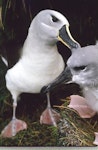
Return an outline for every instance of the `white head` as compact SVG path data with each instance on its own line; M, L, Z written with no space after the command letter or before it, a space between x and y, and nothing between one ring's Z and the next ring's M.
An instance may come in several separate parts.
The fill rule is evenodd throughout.
M50 44L54 44L58 41L62 41L64 44L70 48L75 48L79 46L79 45L72 37L69 31L69 25L68 21L62 14L58 12L53 10L47 10L49 9L45 10L44 10L38 13L33 20L30 26L28 35L30 36L34 36L38 38L40 39L38 40L44 41Z
M75 82L83 87L95 87L97 86L98 88L98 45L90 45L92 46L88 46L80 48L74 49L72 50L72 54L70 58L68 59L67 64L71 71L73 78L72 76L72 81Z

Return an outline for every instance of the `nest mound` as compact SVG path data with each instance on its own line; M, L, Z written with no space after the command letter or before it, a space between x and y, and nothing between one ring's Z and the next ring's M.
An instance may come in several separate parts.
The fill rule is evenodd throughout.
M90 119L86 119L80 118L78 114L72 109L67 107L67 106L69 103L69 99L66 98L61 105L55 106L54 107L58 110L61 115L61 119L59 123L57 128L52 126L44 125L40 125L39 121L39 117L43 109L43 106L38 107L33 113L33 116L31 117L28 115L25 114L27 113L24 107L22 110L22 117L18 115L18 117L27 122L28 126L28 129L20 132L14 137L12 138L0 138L0 146L65 146L63 147L70 146L94 146L93 144L94 138L94 134L95 130L97 133L98 129L98 125L97 116L94 116L94 117ZM0 113L3 115L0 115L0 132L10 120L7 118L11 118L12 102L8 99L4 101L4 112ZM19 112L18 113L20 113L19 108L18 110ZM21 106L19 103L19 107Z
M98 118L97 120L98 116L97 115L93 117L90 119L86 119L80 118L80 117L75 110L72 109L66 106L69 104L69 99L65 99L67 100L63 100L64 102L61 106L57 106L59 107L62 118L58 126L59 130L59 146L95 146L93 145L94 137L94 132L97 131L98 131Z

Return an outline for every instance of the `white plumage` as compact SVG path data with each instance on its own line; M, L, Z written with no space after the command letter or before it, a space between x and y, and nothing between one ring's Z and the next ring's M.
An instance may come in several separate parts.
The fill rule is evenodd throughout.
M47 51L46 53L42 52L41 54L37 52L33 53L32 51L33 55L32 53L30 56L28 51L27 55L22 55L22 58L20 58L19 62L12 68L9 70L8 71L6 75L6 80L7 88L11 91L17 91L16 94L19 90L19 95L20 93L20 92L39 93L42 87L47 84L53 80L62 72L64 68L64 64L63 60L61 56L58 52L56 47L52 50L51 46ZM55 69L56 68L58 69Z
M7 71L6 78L6 85L12 96L13 100L13 116L12 120L7 127L3 130L2 135L2 136L7 137L5 136L10 137L15 135L19 130L23 130L28 126L23 121L16 119L15 113L17 104L18 97L22 92L31 93L40 93L41 88L51 82L57 77L59 76L64 69L64 62L62 56L59 54L56 43L60 40L61 41L70 48L77 46L78 44L71 36L69 30L68 31L69 24L67 20L63 15L56 11L50 10L43 10L35 17L31 23L26 40L25 41L22 49L21 56L19 60L12 68ZM67 31L63 33L61 29L64 28L62 29ZM50 113L50 105L48 102L49 111ZM10 130L10 134L9 135L7 134L8 130ZM17 129L17 126L21 126L20 129ZM62 41L64 40L64 36L66 36L65 41ZM49 94L48 96L48 101L49 99ZM63 34L67 33L67 35ZM52 120L54 120L53 118L52 116ZM41 117L41 121L42 123L42 119ZM52 115L52 110L51 113ZM63 40L62 39L63 36Z

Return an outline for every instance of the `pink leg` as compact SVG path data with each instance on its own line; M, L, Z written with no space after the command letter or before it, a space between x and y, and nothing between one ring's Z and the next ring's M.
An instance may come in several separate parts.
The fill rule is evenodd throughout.
M93 144L98 145L98 132L95 132L95 139L93 143Z
M16 111L17 103L15 100L13 103L13 115L12 119L9 123L3 130L1 133L1 136L4 137L8 137L9 138L14 136L21 130L27 129L27 125L24 121L16 119L16 115L15 117Z
M47 124L57 126L57 123L60 119L60 114L56 112L56 111L51 108L50 99L49 93L47 93L47 107L43 113L42 114L40 118L40 123L43 124Z
M1 137L7 138L5 137L10 138L14 136L20 131L28 128L27 127L27 126L25 122L21 120L16 119L12 119L12 121L10 121L10 123L5 127L1 133Z
M93 117L96 113L96 112L92 110L88 104L86 103L86 99L78 95L72 95L70 96L71 100L70 103L68 107L75 109L78 113L79 113L80 117L85 118L89 118Z

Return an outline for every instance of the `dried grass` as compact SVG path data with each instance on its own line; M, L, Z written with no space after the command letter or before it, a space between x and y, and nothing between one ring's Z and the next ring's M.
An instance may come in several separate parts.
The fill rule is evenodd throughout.
M97 115L90 119L86 119L80 118L80 117L75 110L72 109L67 107L67 106L69 103L69 99L64 100L64 103L60 106L55 106L58 107L60 110L62 118L61 121L58 126L59 130L59 145L62 146L95 146L93 145L94 137L94 132L97 131L98 131L98 121L97 117L98 117Z
M52 126L44 125L40 125L39 121L39 117L43 109L43 108L42 104L34 113L33 111L33 117L31 118L30 116L26 115L25 116L26 112L22 112L22 116L20 116L18 117L28 123L28 129L20 132L14 137L12 138L0 138L0 146L64 146L96 146L94 145L93 145L94 137L94 132L97 131L98 131L98 125L97 116L94 116L94 117L90 119L86 119L80 118L76 111L75 111L72 109L67 107L67 106L69 103L69 98L68 100L67 98L63 100L62 105L58 106L53 106L59 111L61 115L61 119L59 123L57 128ZM11 101L10 103L8 99L4 102L4 114L0 115L0 132L10 120L9 120L11 115L12 107ZM26 110L24 109L23 109L24 111Z

